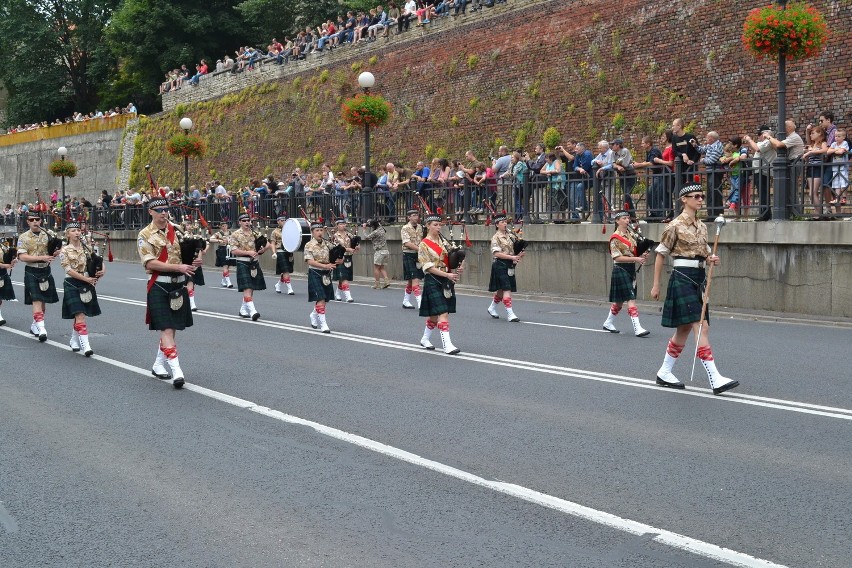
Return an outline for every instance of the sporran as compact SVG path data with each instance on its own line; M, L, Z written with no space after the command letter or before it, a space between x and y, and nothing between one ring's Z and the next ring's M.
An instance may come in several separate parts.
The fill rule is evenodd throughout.
M443 294L446 299L451 299L454 294L454 287L452 281L447 281L443 287Z
M515 269L513 268L508 268L507 271L508 276L510 276L510 277L515 275Z
M252 261L250 265L250 274L252 279L256 278L258 273L258 265L256 261Z
M344 263L343 263L346 268L351 268L352 266L352 257L350 256L345 256L344 259Z
M178 311L184 306L183 288L179 288L179 289L169 292L169 306L172 311Z
M79 294L80 299L85 305L91 302L93 297L91 289L87 287L81 287Z
M46 278L39 278L38 280L38 284L40 291L45 292L49 290L50 284L49 280Z
M330 286L332 282L331 279L330 275L326 274L325 273L322 277L322 282L324 286Z

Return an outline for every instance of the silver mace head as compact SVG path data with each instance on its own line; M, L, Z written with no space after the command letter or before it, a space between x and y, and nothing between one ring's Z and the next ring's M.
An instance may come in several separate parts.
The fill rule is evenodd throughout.
M722 229L726 224L727 222L724 216L722 215L718 215L714 221L714 223L716 226L716 234L719 235Z

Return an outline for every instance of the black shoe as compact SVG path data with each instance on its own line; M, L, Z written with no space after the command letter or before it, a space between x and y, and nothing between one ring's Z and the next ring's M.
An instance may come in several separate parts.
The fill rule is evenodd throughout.
M175 389L182 389L186 381L182 378L178 378L173 381L173 385Z
M251 317L252 322L253 321L257 321L260 317L260 316L259 312L255 312Z
M720 387L712 389L714 395L718 395L722 393L737 387L739 386L739 381L733 381L725 384Z
M42 334L38 336L39 343L40 342L46 342L47 338L46 334Z
M158 374L152 370L151 373L155 378L160 379L167 379L171 378L169 374Z
M664 381L658 377L656 379L656 384L664 387L671 388L679 390L685 389L684 383L680 382L676 383L672 383Z
M6 324L7 323L5 319L0 319L0 326L2 326Z

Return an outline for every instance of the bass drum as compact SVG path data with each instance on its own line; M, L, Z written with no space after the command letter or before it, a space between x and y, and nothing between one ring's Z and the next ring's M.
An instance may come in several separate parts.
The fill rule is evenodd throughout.
M289 218L284 224L282 231L283 248L290 253L303 250L305 245L310 241L311 237L310 224L305 218Z

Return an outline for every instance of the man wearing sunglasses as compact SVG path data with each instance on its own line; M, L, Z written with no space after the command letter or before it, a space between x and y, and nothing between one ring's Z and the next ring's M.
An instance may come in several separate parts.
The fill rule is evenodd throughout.
M24 281L25 291L25 304L32 305L33 319L31 326L31 333L38 338L40 342L45 342L47 338L44 320L45 304L58 303L59 299L51 271L50 264L60 253L59 247L52 255L48 253L48 235L41 227L42 220L38 213L30 211L27 218L28 230L20 235L17 243L18 259L26 264Z
M660 386L682 390L686 386L674 376L673 367L691 332L698 333L706 280L705 267L707 263L719 264L719 257L712 254L706 225L696 216L704 201L704 189L699 185L687 185L680 190L679 195L683 210L681 214L666 226L658 246L654 272L654 281L651 294L656 301L660 295L659 285L666 254L673 258L673 269L669 281L662 316L662 326L676 329L669 341L663 363L657 374L656 383ZM709 305L698 343L697 355L705 369L714 394L720 394L739 385L737 381L722 376L717 369L709 340Z
M147 288L147 303L146 322L151 330L158 330L160 340L156 358L151 374L160 379L171 379L175 389L183 388L185 377L179 363L175 335L177 330L182 330L193 325L192 315L186 283L194 274L197 266L201 265L202 259L195 259L191 265L182 263L180 245L176 236L174 225L169 220L169 205L167 199L159 198L150 201L148 205L151 223L139 232L137 243L140 260L150 277Z

